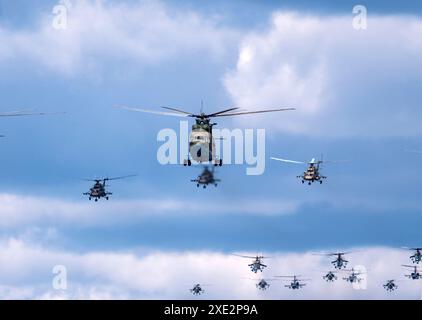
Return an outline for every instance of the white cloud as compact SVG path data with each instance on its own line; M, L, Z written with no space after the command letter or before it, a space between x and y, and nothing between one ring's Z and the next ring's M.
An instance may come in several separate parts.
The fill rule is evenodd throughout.
M220 26L220 19L216 17L203 16L193 11L169 7L158 1L142 1L129 4L106 1L79 1L71 1L72 5L68 12L68 21L66 29L55 29L52 24L54 16L51 12L46 13L39 22L39 26L34 30L18 31L0 28L0 62L7 63L13 58L21 58L34 61L57 71L67 74L72 74L80 72L96 71L104 65L110 66L107 59L120 62L139 63L139 64L156 63L160 61L193 53L198 53L218 58L224 56L231 44L237 37L237 32L225 27Z
M271 287L265 292L258 291L253 280L260 278L261 274L255 275L247 268L248 260L222 253L205 251L193 252L151 252L145 255L141 255L130 252L90 252L83 254L57 251L27 243L17 239L7 239L0 242L0 262L2 266L0 298L55 299L106 299L111 298L158 299L187 299L192 298L188 290L196 283L206 284L206 294L199 298L212 299L361 299L399 298L419 299L421 291L420 281L405 280L400 264L409 262L405 250L379 247L363 248L348 256L351 266L362 265L368 270L366 290L355 290L341 278L331 285L322 279L322 271L330 268L330 259L306 253L267 253L272 257L264 261L269 265L262 275L270 279L273 275L299 274L312 279L302 291L294 292L283 287L282 282L276 281L271 283ZM66 266L68 279L68 290L54 290L51 285L53 280L52 267L58 264ZM399 290L393 293L386 293L382 287L384 281L391 278L398 279Z
M35 223L43 225L54 224L72 224L97 226L104 225L126 224L138 220L142 217L164 215L195 215L244 214L277 215L294 213L299 205L296 201L289 200L252 199L239 201L233 199L226 201L221 201L210 206L199 200L179 199L169 198L122 200L112 199L108 201L104 200L97 203L93 201L74 201L57 198L47 198L9 194L0 194L0 227L12 227L28 225Z
M316 16L285 12L278 12L273 15L270 28L262 32L252 32L245 36L241 42L237 67L224 77L225 86L235 106L253 109L265 107L296 107L297 111L281 114L271 117L236 118L237 123L251 125L251 120L255 125L289 133L325 136L395 136L418 135L422 133L418 120L421 115L420 102L422 98L420 87L420 76L422 69L422 19L408 16L381 16L369 15L368 29L358 31L352 28L352 16Z

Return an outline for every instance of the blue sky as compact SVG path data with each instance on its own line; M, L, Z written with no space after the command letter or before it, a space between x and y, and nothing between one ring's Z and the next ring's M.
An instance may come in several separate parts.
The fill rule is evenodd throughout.
M404 151L408 149L422 149L420 124L422 29L422 5L412 1L368 1L364 3L319 1L232 1L181 1L177 3L162 1L93 2L71 1L68 30L60 31L51 28L53 1L38 3L23 1L0 2L0 78L1 110L35 109L41 111L66 111L66 115L0 119L2 166L0 185L0 232L4 251L13 251L17 242L22 252L40 250L51 258L39 262L41 271L64 255L80 255L78 259L94 253L130 254L142 265L150 252L168 253L205 252L228 254L235 251L252 252L272 252L280 256L314 251L350 248L387 248L404 259L393 264L406 263L406 255L398 247L420 245L421 215L419 165L422 155ZM179 127L178 119L132 113L112 108L116 105L155 108L166 105L198 112L202 98L206 112L233 106L249 109L280 106L297 107L295 114L279 114L219 120L219 128L266 128L266 172L261 176L246 176L244 166L228 166L218 169L221 186L200 191L190 181L201 169L159 165L156 158L158 130ZM322 153L326 159L351 161L323 167L328 179L324 185L304 186L295 177L305 168L271 161L271 156L307 161ZM159 283L153 294L144 288L129 288L102 275L86 282L87 273L81 270L77 281L99 288L106 277L112 287L103 288L110 296L149 297L178 297L175 282L172 294L162 292ZM90 186L80 178L138 173L136 178L111 183L113 196L108 203L91 203L81 195ZM34 280L30 290L13 276L0 278L10 296L52 298L43 280ZM357 3L368 7L368 29L359 31L352 29L352 8ZM84 287L70 298L98 296L85 293L90 288ZM379 297L380 291L371 292L366 297ZM32 278L43 279L44 270ZM246 297L234 292L228 297Z

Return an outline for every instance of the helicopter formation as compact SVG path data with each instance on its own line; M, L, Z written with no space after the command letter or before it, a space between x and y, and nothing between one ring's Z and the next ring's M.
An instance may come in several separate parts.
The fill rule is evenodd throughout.
M336 252L334 253L316 253L313 255L332 256L336 256L336 259L330 262L336 270L323 271L322 279L329 283L332 283L339 279L338 274L341 273L346 274L341 279L350 284L358 284L363 280L362 276L368 273L354 268L346 269L347 264L349 261L344 258L344 255L352 253L353 252ZM276 275L271 278L265 278L255 279L247 278L247 280L251 280L256 282L255 285L258 290L265 291L269 289L271 281L277 281L288 282L283 287L293 290L299 290L306 286L308 282L312 280L304 278L300 275ZM402 267L409 269L411 273L403 275L410 280L417 280L422 279L422 273L421 266L418 265L422 260L415 260L415 256L419 257L418 252L420 253L421 248L413 248L403 247L403 249L416 251L408 258L417 265L402 265ZM258 271L262 272L268 266L262 263L262 259L270 257L261 255L251 256L233 253L232 255L243 258L252 259L252 262L248 266L252 272L256 274ZM398 282L403 280L388 279L381 286L388 292L392 292L398 289L397 281ZM200 285L196 284L190 291L195 295L199 295L205 292Z
M215 166L223 166L223 160L216 157L215 141L212 130L217 123L212 122L213 118L286 111L293 111L295 108L284 108L255 111L242 111L237 108L231 108L208 114L201 112L196 114L174 108L164 107L165 112L125 107L119 107L130 111L150 113L169 116L188 117L195 119L189 139L189 152L183 163L184 166L192 166L192 159L203 166L203 172L190 182L196 183L197 187L201 186L205 189L209 185L217 186L221 179L215 178ZM318 254L319 255L336 257L331 263L336 270L327 271L321 278L329 283L338 280L338 272L347 272L346 276L341 278L350 284L359 283L364 272L346 268L349 261L343 257L351 252L334 252ZM339 161L324 161L322 155L320 161L315 158L308 162L291 160L273 157L271 159L280 162L294 164L304 164L308 166L303 173L297 176L303 184L322 183L328 177L321 174L322 165L326 163L334 163ZM85 181L94 182L93 186L82 194L97 202L103 198L108 200L113 193L107 190L107 182L124 179L136 176L136 174L122 176L91 179L84 179ZM299 275L277 275L270 279L260 279L256 286L260 290L267 290L270 286L269 282L274 280L287 281L285 287L294 290L298 290L306 286L311 279L304 279ZM268 266L261 261L269 257L259 255L251 256L232 254L242 258L253 259L248 266L253 273L262 272ZM62 112L53 113L37 112L23 110L0 113L0 117L35 116L61 114ZM404 276L414 281L422 278L422 273L418 265L401 265L412 271ZM409 258L415 264L419 264L422 260L422 247L407 247L403 249L415 251ZM388 292L395 291L398 287L395 279L389 279L383 286ZM200 295L204 293L203 285L195 284L190 291L193 295Z

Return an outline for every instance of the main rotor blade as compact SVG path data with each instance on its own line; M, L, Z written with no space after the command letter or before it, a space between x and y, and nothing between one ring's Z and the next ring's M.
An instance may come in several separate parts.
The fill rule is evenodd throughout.
M191 116L193 115L192 113L181 110L175 108L167 107L162 107L162 108L173 111L183 114Z
M212 117L220 115L220 114L235 110L237 110L240 108L229 108L231 109L227 109L222 111L217 112L207 115L208 117Z
M133 108L124 106L115 106L115 108L125 109L131 111L136 112L140 112L153 114L171 116L182 117L186 117L190 116L190 114L174 113L170 112L166 112L150 110L137 108Z
M254 259L257 257L253 256L248 256L236 254L232 254L232 255L244 258Z
M283 159L279 158L271 157L272 161L273 160L289 163L301 164L305 164L305 162L296 161L292 160Z
M61 114L65 114L65 112L53 112L49 113L45 112L29 112L31 111L21 110L23 111L18 111L6 112L0 113L0 117L9 117L24 116L43 115L50 115Z
M422 250L422 248L414 247L402 247L402 249L411 250Z
M109 181L112 180L124 179L127 178L137 176L136 174L132 174L134 175L119 176L121 177L106 178L102 180L105 180Z
M256 111L251 111L241 112L229 113L219 114L215 115L215 117L232 116L242 115L251 114L265 113L274 112L284 111L288 111L297 110L294 108L285 108L281 109L264 110Z

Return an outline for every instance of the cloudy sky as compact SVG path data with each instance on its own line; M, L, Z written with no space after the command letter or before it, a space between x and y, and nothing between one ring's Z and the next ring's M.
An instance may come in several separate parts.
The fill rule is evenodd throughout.
M421 246L420 162L422 155L405 150L422 150L420 119L422 115L422 4L411 1L318 1L150 1L54 1L0 0L0 88L2 112L24 109L53 112L66 111L65 115L0 119L1 148L0 211L0 298L74 298L189 299L189 288L196 282L208 284L204 298L306 299L311 298L420 299L422 290L418 281L406 281L400 264L411 262L402 246ZM246 176L246 165L228 165L216 171L222 182L217 188L199 189L190 182L200 171L199 167L187 168L177 165L160 165L157 160L157 133L163 128L179 129L179 119L132 113L112 107L122 105L154 109L167 104L197 113L202 99L207 113L232 106L250 110L274 107L296 107L296 112L219 119L219 128L266 129L265 168L264 175ZM313 279L303 291L292 293L276 281L265 294L256 289L247 261L230 255L234 252L270 255L263 276L267 278L281 274L301 274ZM351 266L364 266L368 271L365 290L356 290L342 280L329 286L321 279L322 271L330 269L329 259L311 253L337 250L357 251L348 257ZM325 159L349 161L325 166L326 184L308 187L295 178L304 167L270 161L271 156L307 161L324 153ZM82 195L91 186L80 178L134 174L138 177L111 183L112 199L94 204ZM353 6L360 4L367 8L367 29L358 30L353 27ZM58 290L53 287L55 265L67 268L67 290ZM67 26L63 29L55 28L56 6L67 7ZM381 286L386 279L398 279L399 291L387 294Z

